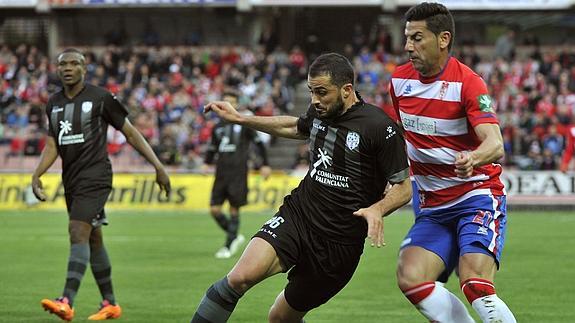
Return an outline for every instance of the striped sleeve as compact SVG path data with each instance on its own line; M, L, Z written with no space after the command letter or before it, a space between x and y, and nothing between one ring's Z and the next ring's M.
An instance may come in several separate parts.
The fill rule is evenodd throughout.
M476 74L472 74L463 82L462 97L463 102L469 122L474 127L478 125L487 123L492 124L499 124L494 110L493 101L488 92L487 87L483 79Z

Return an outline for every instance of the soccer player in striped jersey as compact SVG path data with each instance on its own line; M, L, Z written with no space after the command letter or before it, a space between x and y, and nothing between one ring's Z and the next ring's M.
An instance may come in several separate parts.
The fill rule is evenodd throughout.
M46 107L46 112L49 122L47 142L39 163L32 177L32 186L35 197L44 202L47 198L40 178L60 156L62 160L62 176L69 219L68 227L70 246L66 279L62 296L56 299L44 299L40 302L44 309L58 316L64 320L71 321L74 316L73 302L87 267L91 264L91 269L103 299L99 310L87 319L92 320L102 320L118 318L122 312L114 296L111 277L111 264L103 240L102 225L108 224L104 207L112 188L112 170L107 150L107 130L109 124L121 131L126 137L128 142L154 166L156 171L156 181L162 190L168 194L170 190L170 181L166 171L148 144L127 118L128 111L109 91L83 82L86 72L85 57L76 49L68 49L59 55L57 61L57 73L64 88L50 97Z
M462 302L449 291L435 282L441 274L457 266L462 290L483 322L517 322L508 307L497 295L493 282L498 268L505 237L506 221L506 199L504 187L499 178L502 168L494 163L503 156L503 145L499 126L485 82L468 67L449 55L454 39L454 24L452 15L446 7L437 3L421 3L406 11L405 48L411 62L397 68L392 77L391 93L394 105L404 129L411 170L418 189L420 210L401 247L397 271L398 285L405 295L426 318L433 322L474 322Z
M193 323L227 322L239 299L252 287L264 279L282 272L288 272L288 283L276 299L269 313L269 322L301 322L307 312L322 305L339 292L350 280L359 262L366 236L370 237L374 246L383 245L383 217L408 202L412 195L404 140L399 128L381 109L364 102L354 88L354 71L349 61L342 55L330 53L319 56L310 66L308 81L311 97L311 104L306 114L300 117L284 116L265 117L240 115L228 102L211 102L205 109L215 111L222 119L281 137L310 140L310 169L298 187L287 196L279 210L253 237L240 259L228 274L209 288L200 303L192 320ZM392 184L384 198L383 193L388 182Z

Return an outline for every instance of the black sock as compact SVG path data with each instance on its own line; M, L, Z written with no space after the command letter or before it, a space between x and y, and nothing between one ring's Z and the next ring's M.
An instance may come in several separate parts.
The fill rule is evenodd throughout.
M96 250L91 250L90 260L92 272L97 284L101 294L103 300L108 300L109 304L115 305L116 300L114 295L111 277L111 264L106 250L104 246Z
M222 213L218 213L220 214L213 216L215 220L219 226L222 230L227 231L229 227L229 221L226 216Z
M237 216L232 216L230 220L227 232L226 248L227 247L229 248L233 240L237 237L239 228L239 215Z
M190 323L222 323L227 322L233 311L237 303L242 295L229 287L227 276L210 286L200 303Z
M70 248L70 253L68 261L67 274L66 281L63 293L63 296L68 298L70 306L72 306L88 263L90 258L90 248L88 243L81 244L72 244Z

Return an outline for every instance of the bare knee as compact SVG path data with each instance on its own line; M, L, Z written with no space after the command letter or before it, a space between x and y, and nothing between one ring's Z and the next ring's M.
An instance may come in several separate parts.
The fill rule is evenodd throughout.
M459 263L459 271L460 281L463 282L471 278L479 278L488 280L493 281L497 270L497 266L494 259L488 255L477 253L468 253L461 257Z
M69 235L71 244L77 244L88 243L91 235L92 227L91 225L85 222L73 220L69 224Z
M240 272L233 271L228 274L228 283L230 287L239 293L243 294L252 287L259 281L250 277L250 276Z
M217 205L218 206L211 206L210 209L210 213L212 217L216 217L220 215L221 213L221 206Z
M415 266L410 266L400 263L397 268L396 274L397 278L397 283L400 290L404 291L420 284L424 283L425 281L423 277Z
M103 246L103 242L102 231L100 227L92 230L92 231L89 238L89 242L91 250L98 250L102 248Z
M299 312L290 307L284 299L281 298L284 296L280 294L271 308L268 314L268 323L298 323L303 322L303 318L307 312Z
M444 270L445 266L441 258L435 254L420 247L408 247L400 252L400 256L397 269L397 279L398 287L403 291L409 289L426 282L435 281Z
M273 304L268 314L268 322L271 323L281 323L288 322L286 317L281 312L276 304Z

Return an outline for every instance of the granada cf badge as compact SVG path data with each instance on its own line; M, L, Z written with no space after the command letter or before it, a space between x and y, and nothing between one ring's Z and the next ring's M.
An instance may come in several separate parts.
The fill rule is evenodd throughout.
M492 104L492 100L490 96L486 94L482 94L484 95L479 95L477 98L480 110L480 111L488 113L493 113L494 111Z

